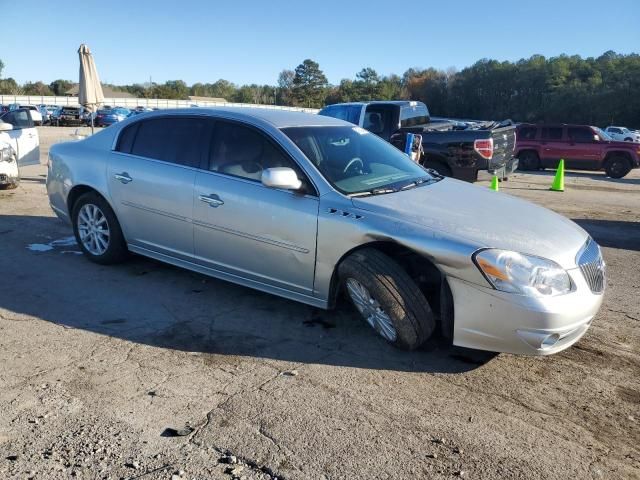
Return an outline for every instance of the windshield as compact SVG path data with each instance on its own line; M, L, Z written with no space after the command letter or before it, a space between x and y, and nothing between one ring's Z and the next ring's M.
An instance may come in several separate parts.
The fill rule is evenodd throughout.
M612 138L608 133L597 127L592 127L602 140L612 140Z
M389 192L434 179L428 172L399 150L377 136L359 127L339 126L331 126L319 127L289 127L282 130L302 151L332 185L341 192L347 194L367 193L372 194Z

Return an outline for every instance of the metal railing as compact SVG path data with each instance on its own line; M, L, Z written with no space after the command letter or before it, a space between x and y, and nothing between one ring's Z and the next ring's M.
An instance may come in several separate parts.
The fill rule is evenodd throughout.
M132 108L140 106L150 108L158 108L162 109L173 108L186 108L196 105L200 107L230 106L235 107L249 107L293 111L300 111L312 113L317 113L318 109L272 105L223 102L193 101L189 100L159 99L132 98L104 98L104 105L117 106L128 108ZM0 104L42 105L78 106L78 98L67 96L0 95Z

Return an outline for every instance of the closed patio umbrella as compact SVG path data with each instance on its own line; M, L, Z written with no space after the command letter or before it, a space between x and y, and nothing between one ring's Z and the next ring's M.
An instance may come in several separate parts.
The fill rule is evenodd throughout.
M79 89L78 96L79 104L86 108L91 114L91 122L92 134L94 130L94 117L93 113L97 110L104 101L104 97L101 84L99 78L93 57L90 50L87 45L81 44L78 51L80 61L79 80Z

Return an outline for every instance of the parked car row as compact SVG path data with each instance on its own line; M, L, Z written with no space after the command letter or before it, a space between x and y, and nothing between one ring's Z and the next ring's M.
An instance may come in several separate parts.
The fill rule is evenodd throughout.
M34 105L11 104L9 105L0 105L0 113L16 110L22 108L32 111L32 120L36 126L46 125L57 126L78 126L91 125L92 117L95 126L106 127L123 120L129 116L151 111L153 109L141 106L132 109L116 106L105 106L96 112L91 112L80 106Z

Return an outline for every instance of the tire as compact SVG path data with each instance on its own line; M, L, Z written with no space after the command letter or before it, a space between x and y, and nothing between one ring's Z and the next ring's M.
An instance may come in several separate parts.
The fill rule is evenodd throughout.
M452 177L452 171L448 166L438 162L427 161L422 165L426 168L433 169L441 175L447 177Z
M523 171L540 170L540 160L536 152L532 151L523 151L519 156L518 169Z
M632 142L633 140L632 138L628 137L623 140L626 142Z
M613 156L606 162L605 170L608 176L615 179L623 178L625 176L630 172L631 168L631 164L629 160L625 157L621 156Z
M409 276L405 270L392 259L376 249L364 248L353 253L340 264L338 272L341 284L361 315L386 341L399 348L406 350L412 350L418 348L431 336L435 329L435 318L428 302L413 280ZM352 291L359 285L364 288L369 295L368 302L365 297L357 301ZM384 318L382 324L379 320L381 313Z
M122 231L114 212L106 201L95 192L89 192L82 195L75 203L72 210L72 219L74 235L81 250L88 259L96 263L104 265L119 263L126 259L128 252ZM93 241L89 238L83 241L80 233L81 229L84 232L90 231L84 238L94 236ZM105 235L104 224L109 235ZM94 214L96 208L98 213ZM91 234L91 230L96 233Z

